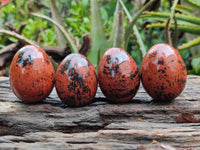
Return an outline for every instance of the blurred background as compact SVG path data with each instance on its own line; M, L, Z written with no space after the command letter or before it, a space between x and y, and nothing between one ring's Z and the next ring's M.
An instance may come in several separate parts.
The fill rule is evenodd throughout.
M16 51L26 44L36 43L40 46L58 63L69 53L74 52L72 47L75 46L79 51L87 56L96 67L98 64L99 58L101 54L100 50L104 51L113 45L109 45L114 26L114 22L116 21L115 14L121 15L121 24L118 22L117 26L122 29L123 33L120 33L119 37L124 37L130 22L149 0L124 0L120 1L114 0L98 0L98 9L95 9L97 5L92 4L92 0L61 0L57 1L51 0L0 0L0 76L8 76L10 63ZM139 68L140 68L143 57L146 51L154 44L166 42L166 33L168 33L170 37L168 37L181 55L187 67L188 74L200 75L200 12L200 0L154 0L154 2L145 9L139 17L136 22L130 37L128 41L122 41L128 43L127 47L121 47L127 50L130 55L134 58ZM102 26L105 38L109 46L105 46L100 43L101 47L95 47L93 43L97 45L94 33L102 32L98 26ZM71 41L66 40L66 35L61 32L55 22L62 26L69 36ZM174 2L176 1L177 3L174 8L175 16L167 26ZM99 8L100 16L94 17L96 12L97 14ZM45 19L44 16L53 19L51 20ZM117 33L117 28L115 28Z

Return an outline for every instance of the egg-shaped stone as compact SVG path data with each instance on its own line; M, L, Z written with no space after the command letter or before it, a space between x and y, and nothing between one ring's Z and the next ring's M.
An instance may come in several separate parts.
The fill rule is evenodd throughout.
M137 65L131 56L124 50L120 48L109 48L103 55L99 62L98 75L99 85L102 91L105 96L109 101L117 103L121 103L126 102L132 99L136 94L139 88L140 84L140 74Z
M18 50L12 60L10 68L9 77L10 85L13 92L17 97L23 101L27 102L32 103L38 102L46 98L51 92L54 85L55 77L54 70L50 60L49 59L46 53L41 49L40 48L33 45L27 45Z
M185 86L187 77L187 73L185 65L178 51L171 46L162 42L151 47L146 54L143 60L141 68L141 78L144 88L149 95L155 100L160 101L169 101L177 97L183 90Z
M63 61L60 64L57 70L56 77L55 85L57 93L62 102L66 104L71 107L77 107L86 105L92 101L95 96L97 89L97 78L95 69L93 65L88 61L86 57L80 54L76 53L72 53L65 57Z

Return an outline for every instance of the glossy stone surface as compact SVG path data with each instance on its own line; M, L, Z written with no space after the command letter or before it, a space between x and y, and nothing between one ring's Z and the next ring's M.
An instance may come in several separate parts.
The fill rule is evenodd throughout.
M141 75L142 83L147 93L154 99L160 101L164 101L171 100L175 98L182 92L184 88L186 83L187 73L185 65L180 55L177 50L167 44L163 43L159 43L150 48L146 54L143 60L141 68Z
M46 98L50 93L51 92L54 85L55 76L53 67L47 55L44 51L37 47L32 45L28 45L20 49L15 55L12 61L10 69L10 85L12 90L17 97L23 101L32 103L41 101L42 100Z
M140 83L140 76L138 68L135 62L131 56L124 50L119 48L109 48L103 55L100 61L98 71L98 78L100 87L103 93L106 97L109 100L113 102L119 103L126 102L130 100L134 97L138 90Z
M96 93L97 87L97 78L94 66L87 60L85 56L84 56L80 54L74 53L69 55L61 62L61 63L58 68L56 75L56 80L55 85L57 93L59 97L62 101L64 103L71 107L83 106L91 102L94 97Z

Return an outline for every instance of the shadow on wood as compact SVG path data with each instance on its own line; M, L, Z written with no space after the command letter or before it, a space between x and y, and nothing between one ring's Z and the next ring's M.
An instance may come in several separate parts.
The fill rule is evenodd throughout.
M32 105L24 103L17 99L10 89L8 78L1 78L0 83L0 147L3 148L14 149L14 148L23 149L98 149L138 149L142 147L147 149L151 149L157 147L152 144L153 143L159 146L165 145L173 149L186 149L184 150L200 149L200 123L177 123L177 118L180 114L189 113L198 118L200 117L200 76L188 76L187 84L185 89L180 96L170 103L154 103L141 86L136 96L129 103L119 104L114 104L108 103L99 88L94 101L94 102L87 106L76 108L70 108L61 103L54 89L50 96L40 103Z

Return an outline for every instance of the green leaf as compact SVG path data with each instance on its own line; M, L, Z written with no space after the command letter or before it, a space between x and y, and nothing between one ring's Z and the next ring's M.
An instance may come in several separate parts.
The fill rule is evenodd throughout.
M101 16L103 19L104 20L108 20L108 13L106 9L102 7L100 10Z
M114 40L113 47L119 47L123 49L124 49L124 32L123 17L123 13L121 10L119 13L119 17L117 26Z
M142 40L142 39L138 30L136 26L134 24L133 28L135 37L136 37L137 43L139 45L139 49L142 55L142 57L144 57L146 53L146 49L143 41Z
M134 17L135 18L131 19L131 21L126 30L125 37L124 42L125 40L125 46L124 46L126 50L127 48L130 36L133 32L133 27L135 24L137 20L140 16L142 13L143 12L154 2L154 0L150 0L152 1L149 1L146 5L142 7ZM121 4L124 9L125 7L122 1L120 0L120 4Z
M39 45L34 41L30 40L19 34L18 33L3 29L0 29L0 35L1 33L7 35L8 35L12 37L17 38L19 40L31 45L34 45L39 47Z
M193 12L194 14L194 9L190 7L183 5L177 4L175 9L178 11L179 11L184 14L188 15L192 15Z
M82 0L82 10L85 11L88 5L89 1L90 0Z
M142 40L138 30L136 26L137 25L133 25L133 27L132 27L136 38L137 40L137 44L138 44L140 49L139 50L141 51L143 58L145 56L146 52L145 46ZM123 8L123 9L127 16L130 22L132 19L132 23L133 22L132 18L130 14L124 4L121 0L119 0L120 3ZM129 41L128 40L124 40L125 44L124 43L125 50L127 50L127 46Z
M178 30L184 32L192 33L193 34L198 34L196 35L200 34L200 27L196 26L182 25L178 25ZM165 28L166 24L164 23L152 23L154 24L150 24L145 27L149 28L153 28L157 27L161 28ZM174 29L174 25L172 25L171 24L170 29Z
M64 26L64 21L63 23L61 15L56 5L55 0L49 0L50 7L52 15L52 19L59 23L60 25ZM65 47L66 47L67 40L65 38L63 34L55 24L54 26L57 38L57 42L59 46L64 48Z
M5 45L0 44L0 49L2 49L6 46Z
M109 40L108 43L108 48L109 48L113 47L115 35L117 28L117 26L119 22L119 1L117 1L116 5L116 9L115 10L113 22L112 27L110 34Z
M174 0L173 4L171 8L170 17L171 18L169 23L169 27L170 26L175 14L175 8L179 0Z
M191 48L192 47L200 44L200 37L198 37L194 39L189 41L186 43L185 43L178 47L179 50L185 50L183 49Z
M69 45L71 52L76 53L78 53L78 50L70 36L63 26L59 24L59 23L44 15L39 14L35 13L31 13L31 15L45 19L51 22L57 26L64 35Z
M52 45L57 46L55 45L56 41L56 35L54 31L55 30L53 30L49 28L50 29L45 30L45 32L41 32L40 34L42 41L40 44L48 46L51 46L49 45L54 46Z
M198 58L193 58L191 62L192 67L196 74L200 74L200 57L196 57Z
M185 23L189 24L187 23L200 26L200 18L193 16L188 15L180 14L177 13L176 16L178 24L181 24L179 23L183 24L183 22ZM166 21L168 17L169 19L170 15L169 13L153 12L149 12L145 14L140 16L142 18L150 18L159 20L160 19L164 19ZM178 22L181 21L182 21L182 22Z
M10 37L8 38L11 42L16 43L18 40L17 39L13 37Z
M185 2L186 2L192 6L196 7L196 8L200 9L200 5L199 0L198 1L192 0L185 0Z
M101 57L107 48L107 43L104 30L103 23L101 19L101 16L99 6L97 0L90 0L91 12L91 30L90 30L92 42L92 46L90 52L88 56L88 58L91 62L93 65L97 67L98 62L98 48L100 52L100 56L99 57Z

